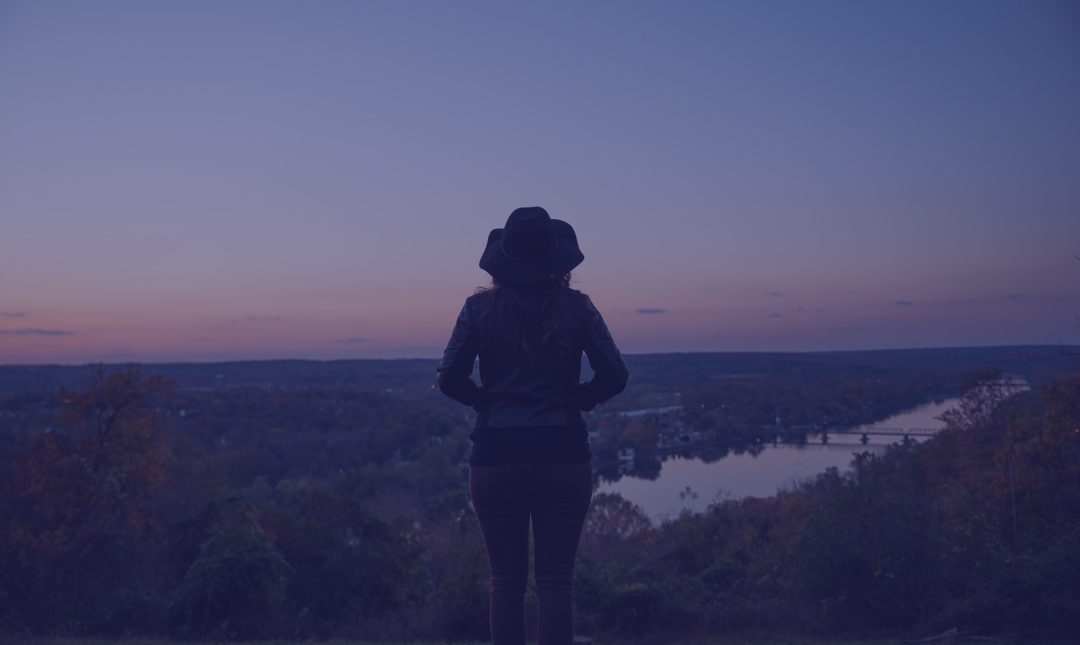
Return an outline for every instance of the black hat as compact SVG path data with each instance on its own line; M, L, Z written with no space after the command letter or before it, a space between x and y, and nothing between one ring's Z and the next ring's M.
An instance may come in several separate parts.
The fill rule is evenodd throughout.
M542 207L522 207L514 210L510 215L504 228L492 230L489 234L486 247L479 263L480 268L492 275L500 284L521 285L557 278L565 274L582 262L584 257L579 248L574 229L566 222L551 218Z

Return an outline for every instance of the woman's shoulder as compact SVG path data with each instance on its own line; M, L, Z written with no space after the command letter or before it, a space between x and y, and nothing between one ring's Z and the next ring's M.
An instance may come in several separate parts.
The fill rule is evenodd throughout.
M475 305L479 303L491 301L494 294L494 290L486 287L478 287L475 292L466 298L466 303Z
M589 296L583 292L573 288L567 287L565 290L565 294L568 300L568 301L581 305L585 305L591 302Z
M565 296L566 310L572 312L575 319L588 323L593 321L599 316L599 312L589 296L583 292L573 289L567 288Z
M583 292L573 289L567 289L569 299L577 309L583 310L590 313L598 311L590 296Z

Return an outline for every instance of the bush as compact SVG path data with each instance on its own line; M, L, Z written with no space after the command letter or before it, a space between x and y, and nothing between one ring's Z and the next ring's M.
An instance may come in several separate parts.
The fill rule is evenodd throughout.
M254 509L233 507L225 510L209 538L202 544L199 554L171 599L169 614L184 635L219 638L255 638L274 633L278 626L275 620L283 603L290 570L289 565L271 543L258 523Z

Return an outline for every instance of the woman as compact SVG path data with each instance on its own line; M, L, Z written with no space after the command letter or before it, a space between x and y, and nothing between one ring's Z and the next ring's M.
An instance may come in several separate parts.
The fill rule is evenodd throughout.
M493 277L492 288L480 289L464 302L436 375L442 393L477 410L469 472L469 492L484 538L491 569L490 626L494 645L524 645L526 639L524 601L529 562L529 525L532 521L535 560L534 569L539 605L539 645L569 645L573 640L572 578L577 546L592 496L591 456L583 412L623 391L629 374L603 319L587 295L569 287L570 271L584 260L571 225L551 218L543 208L533 207L513 210L504 228L491 231L479 265ZM583 351L596 375L589 382L579 383ZM480 387L471 378L475 357L479 356Z

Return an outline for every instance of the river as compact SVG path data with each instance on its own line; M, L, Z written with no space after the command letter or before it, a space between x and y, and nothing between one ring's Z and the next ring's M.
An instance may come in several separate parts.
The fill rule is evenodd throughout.
M868 451L881 453L889 443L900 441L900 437L870 436L867 444L861 444L859 435L844 435L830 434L827 444L821 444L819 435L809 435L807 444L770 444L757 455L731 453L711 463L695 458L669 457L662 462L659 476L653 480L624 476L616 481L601 480L596 492L616 492L640 506L654 523L658 523L687 509L696 512L704 511L711 502L724 498L761 497L773 495L779 487L789 485L799 478L811 478L832 466L846 470L856 452ZM940 403L925 404L869 425L875 427L940 429L945 425L938 417L946 410L955 406L959 399L948 399ZM918 442L928 437L912 437Z

